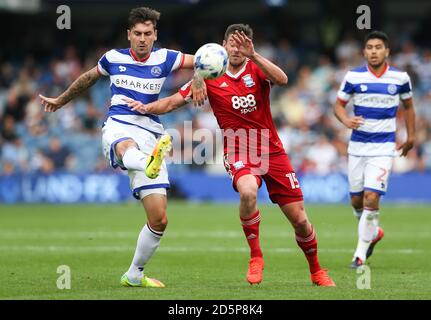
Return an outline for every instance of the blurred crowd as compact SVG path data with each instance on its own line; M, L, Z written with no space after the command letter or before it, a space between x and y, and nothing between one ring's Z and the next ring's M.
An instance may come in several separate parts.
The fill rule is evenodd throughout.
M101 128L106 116L110 101L109 78L104 78L99 81L84 94L59 111L51 114L45 114L38 98L39 93L52 97L58 96L82 73L96 65L97 61L109 48L100 47L88 53L82 53L75 46L66 47L61 57L54 57L41 64L30 55L18 64L0 60L0 174L41 172L46 174L58 170L74 172L98 172L111 170L102 154L101 141ZM273 44L256 38L255 44L256 50L279 65L289 76L288 87L274 87L271 94L274 121L284 145L297 171L304 173L326 174L339 171L346 172L346 153L350 132L335 119L332 110L341 81L349 69L364 64L361 52L362 44L352 36L346 36L336 47L333 56L322 55L317 57L314 63L304 63L301 54L284 38ZM390 64L409 73L414 89L414 104L417 115L416 130L416 145L406 158L396 157L393 172L431 171L431 49L417 47L412 42L406 41L392 52ZM193 130L204 128L216 131L218 126L209 106L197 108L190 105L161 118L166 128L177 128L180 132L184 132L184 121L192 121ZM164 85L161 97L171 94L192 77L188 71L179 71L170 76ZM193 164L172 166L170 170L214 170L223 172L224 167ZM398 126L397 140L400 144L406 137L402 108L401 106L397 116ZM216 154L217 160L221 161L222 154Z

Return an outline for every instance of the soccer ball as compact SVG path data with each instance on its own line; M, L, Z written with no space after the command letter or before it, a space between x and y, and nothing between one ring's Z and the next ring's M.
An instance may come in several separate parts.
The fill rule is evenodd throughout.
M228 60L228 56L226 51L221 45L214 43L209 43L204 45L198 49L194 56L194 66L196 71L200 75L205 79L213 79L217 78L221 76L225 73L227 66Z

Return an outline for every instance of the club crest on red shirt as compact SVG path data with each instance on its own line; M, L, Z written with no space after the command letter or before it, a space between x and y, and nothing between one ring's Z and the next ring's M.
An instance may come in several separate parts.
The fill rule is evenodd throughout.
M251 87L255 85L255 83L253 79L250 74L248 74L242 77L242 78L246 87Z

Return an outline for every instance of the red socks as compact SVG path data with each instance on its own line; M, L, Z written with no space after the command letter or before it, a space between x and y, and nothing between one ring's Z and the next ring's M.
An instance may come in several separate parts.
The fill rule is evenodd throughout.
M258 211L246 219L240 217L241 223L251 251L251 258L258 257L262 257L262 252L260 247L259 238L259 228L261 216L259 210ZM321 269L318 259L317 252L317 241L315 232L312 226L312 231L307 237L303 237L297 234L296 235L296 240L298 245L303 251L309 264L309 268L311 273L315 273Z
M309 268L311 273L314 273L322 269L321 268L318 260L317 251L317 241L315 232L313 226L312 229L311 233L307 237L303 237L297 234L296 235L296 240L298 245L303 251L309 264Z
M260 247L259 238L259 232L260 218L261 218L259 210L258 211L246 219L240 217L241 223L251 251L251 258L258 257L262 257L262 252Z

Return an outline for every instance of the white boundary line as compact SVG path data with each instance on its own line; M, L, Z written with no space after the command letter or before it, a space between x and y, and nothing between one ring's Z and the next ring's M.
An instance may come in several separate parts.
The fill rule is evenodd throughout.
M16 245L8 246L3 244L0 248L0 252L5 252L28 251L40 253L42 252L49 253L55 252L72 253L84 253L107 252L133 252L135 248L131 246L65 246L49 245L33 246L24 245L22 246ZM220 246L196 247L192 246L188 247L175 246L167 247L162 246L156 251L171 253L179 253L183 252L198 253L204 253L209 252L216 253L218 252L223 253L234 252L243 253L248 253L249 249L245 247L224 247ZM379 254L426 254L431 253L427 250L417 249L385 249L383 250L379 250ZM299 253L302 251L298 248L285 248L278 247L274 248L266 248L264 252L277 253ZM355 249L339 248L335 249L327 248L318 249L320 253L353 253Z

